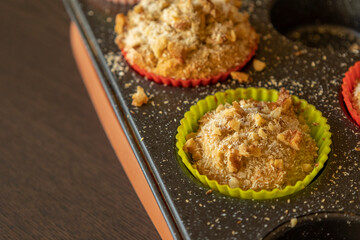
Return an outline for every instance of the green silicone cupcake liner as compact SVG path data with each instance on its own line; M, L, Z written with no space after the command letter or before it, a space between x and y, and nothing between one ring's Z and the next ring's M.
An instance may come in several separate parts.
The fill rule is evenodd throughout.
M321 112L317 110L314 106L295 96L291 96L294 103L299 105L299 115L305 119L310 129L310 135L316 142L319 149L318 152L317 164L313 171L305 177L302 181L298 181L294 186L287 186L283 189L263 190L259 191L249 190L243 190L239 188L231 188L227 185L220 185L216 180L211 180L206 176L200 174L196 167L192 165L188 155L183 151L183 147L186 141L186 137L189 133L198 131L198 120L206 113L215 109L220 104L230 103L244 99L248 99L252 98L259 101L268 101L273 102L277 100L278 96L278 91L274 90L269 90L262 88L239 88L235 90L230 89L224 92L219 92L202 100L198 101L196 105L191 106L190 110L184 114L184 118L180 121L181 125L177 129L176 141L176 146L183 163L196 178L205 185L226 195L247 199L268 199L277 198L289 195L299 191L306 187L315 177L322 168L327 160L330 151L331 139L330 127L327 123L327 119L323 117ZM313 124L315 122L318 124Z

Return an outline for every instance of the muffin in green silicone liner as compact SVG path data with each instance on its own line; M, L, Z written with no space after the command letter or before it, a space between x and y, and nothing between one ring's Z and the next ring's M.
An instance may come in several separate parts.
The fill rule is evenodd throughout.
M328 157L328 153L330 152L331 138L330 128L320 111L316 110L314 106L294 96L287 95L287 101L282 91L279 98L279 93L275 90L269 90L261 88L250 88L246 89L240 88L235 90L228 90L225 92L220 92L201 100L186 112L176 135L178 153L185 165L196 178L205 185L223 194L241 198L254 199L267 199L276 198L292 194L306 187L314 178L323 167ZM252 171L254 163L260 159L266 162L259 162L262 164L267 164L276 170L276 177L281 178L285 168L288 169L289 163L287 159L292 157L294 152L304 155L305 162L299 162L297 156L294 161L302 164L302 176L294 171L289 173L302 177L294 180L291 184L280 185L273 181L267 185L254 185L254 181L250 182L249 186L244 185L243 183L251 180L242 181L242 184L234 185L232 179L228 182L221 179L212 174L212 170L208 171L199 164L201 157L193 152L187 153L189 146L187 140L192 139L199 128L199 122L202 122L202 127L199 131L206 132L205 121L211 128L211 136L217 135L212 126L217 122L211 122L215 114L219 115L226 118L226 111L235 111L234 108L238 107L237 114L242 114L243 109L237 106L237 102L250 109L258 105L262 110L263 106L272 108L258 114L255 112L243 112L243 116L238 116L237 120L233 122L232 117L225 119L226 127L221 127L223 134L219 132L220 140L215 144L226 144L224 148L216 148L215 153L211 152L214 148L208 147L206 143L201 152L208 151L212 154L206 156L216 156L219 149L227 151L236 149L236 161L231 160L231 155L228 151L226 157L220 155L220 159L227 159L220 163L227 169L226 173L237 173L236 177L244 173L238 169L243 169L243 164ZM278 143L274 146L285 150L290 154L282 153L286 157L283 164L283 159L272 159L269 153L270 146L264 151L261 157L261 153L264 149L257 149L256 146L259 146L265 142L257 139L266 139L268 133L269 134L268 141L273 141ZM268 132L268 127L274 121L270 121L272 114L277 114L277 118L286 121L279 123L291 125L290 130L282 127L279 129L285 133L278 134L277 139ZM247 133L246 136L251 136L253 139L241 139L232 148L228 146L232 139L226 143L227 136L239 136L249 129L256 131ZM251 116L252 121L249 127L249 122L241 122L243 130L239 130L239 124L235 124L238 120L248 119ZM264 167L260 167L256 171L265 174L262 180L268 183L263 179L274 180L265 175L268 173L263 171ZM313 152L312 165L309 164L309 149L313 149ZM201 137L205 143L210 142L214 143L212 138L205 139L204 134ZM287 121L291 117L291 113L297 121ZM292 109L292 105L296 106L297 112L297 116ZM250 172L252 181L257 173ZM242 141L251 147L244 148ZM286 108L287 103L290 102L291 109ZM220 175L224 174L216 169L214 171ZM262 121L269 121L262 127ZM271 112L269 116L265 115L266 111ZM285 175L284 179L291 178L289 176ZM308 128L303 132L300 128ZM283 107L278 107L280 101ZM297 119L301 119L301 125ZM293 124L298 122L298 126ZM214 166L214 162L209 165ZM234 178L237 182L239 178ZM232 132L226 135L228 131ZM272 156L280 156L275 154ZM206 175L199 174L201 172ZM225 179L229 179L228 175ZM252 128L252 125L257 125ZM290 181L282 182L289 183Z

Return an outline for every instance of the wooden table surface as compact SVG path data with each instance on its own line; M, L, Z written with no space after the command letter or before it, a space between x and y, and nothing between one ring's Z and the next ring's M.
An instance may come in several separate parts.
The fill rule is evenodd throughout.
M69 20L61 1L27 0L1 0L0 5L0 105L0 239L156 239L160 238L130 184L106 137L83 84L72 55L69 40Z

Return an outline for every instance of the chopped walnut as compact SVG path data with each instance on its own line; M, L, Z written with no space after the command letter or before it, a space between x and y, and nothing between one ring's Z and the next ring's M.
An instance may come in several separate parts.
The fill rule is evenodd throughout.
M230 128L233 129L233 130L238 132L240 129L240 125L241 125L239 121L234 119L232 119L229 123Z
M163 52L167 47L168 41L166 37L160 37L158 41L154 42L151 46L151 48L155 56L155 57L159 58Z
M217 167L222 167L224 160L224 153L222 151L218 151L216 154L215 160L216 162Z
M244 157L249 157L250 155L249 150L248 152L248 148L246 144L242 143L241 145L240 143L239 150L239 155L246 156Z
M126 18L124 14L120 13L121 14L117 14L116 17L115 24L116 22L115 28L115 32L119 34L123 33L123 30L126 23Z
M229 171L230 172L235 173L233 172L238 172L242 165L242 156L239 155L236 151L232 151L228 156L227 163L227 167Z
M192 154L192 158L196 161L200 159L201 159L201 153L198 151L199 147L198 143L192 138L188 140L187 140L184 145L183 148L184 151Z
M261 128L258 130L258 134L261 138L266 139L267 137L267 130L263 128Z
M305 172L311 172L313 168L311 165L312 164L302 164L302 170Z
M231 30L231 31L227 33L226 38L231 42L235 42L237 38L236 35L235 31L233 30Z
M264 70L266 66L265 62L255 59L254 58L253 65L254 69L259 72Z
M360 45L356 43L355 43L353 44L349 47L349 50L354 53L359 53L360 51Z
M140 5L136 5L133 10L134 10L135 13L142 13L144 10L142 6Z
M281 159L275 159L273 162L273 166L278 169L281 170L283 169L283 160Z
M290 223L290 225L292 228L296 226L297 224L297 218L291 218Z
M250 145L248 149L249 152L251 156L258 157L260 157L262 154L261 148L258 147L254 145Z
M231 77L236 80L240 83L248 83L252 82L252 79L249 74L241 72L231 72Z
M219 127L214 126L214 130L213 133L218 136L221 136L222 134L222 133Z
M292 106L292 102L291 97L288 91L286 91L283 87L280 91L278 99L276 103L278 103L276 104L282 108L282 112L284 112L288 111L291 106Z
M281 142L289 146L295 150L300 150L300 145L303 135L300 131L296 130L287 130L277 135L277 139Z
M143 88L139 86L137 88L137 92L134 94L132 96L133 102L132 100L132 105L138 107L142 106L142 105L147 103L148 102L148 98L145 93Z
M244 116L246 114L244 110L245 109L242 109L240 105L237 101L233 101L235 102L232 102L232 104L235 110L235 112L241 116Z
M261 127L261 126L265 125L267 121L265 121L267 120L263 118L260 114L256 114L255 117L255 123L256 125Z
M217 114L218 113L224 109L224 105L222 104L218 105L218 107L216 109Z
M191 22L186 21L182 19L177 19L179 20L176 20L173 26L176 30L177 29L184 31L190 28L191 26Z
M174 42L169 42L167 46L167 48L169 52L175 59L180 60L181 64L183 63L186 53L184 47Z
M240 145L238 151L240 156L248 157L252 156L254 157L258 157L262 155L261 149L258 147L254 145L247 146L247 145L243 143L241 144Z
M230 187L231 188L235 188L239 187L240 182L239 181L236 177L231 177L228 183L228 184Z

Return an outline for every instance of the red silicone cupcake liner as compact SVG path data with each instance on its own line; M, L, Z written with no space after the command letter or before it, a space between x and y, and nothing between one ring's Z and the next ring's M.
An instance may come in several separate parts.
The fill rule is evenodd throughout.
M248 63L255 54L258 47L257 41L255 46L247 57L243 62L243 63L227 71L228 72L218 74L218 75L205 78L195 79L186 79L188 80L175 79L157 75L153 73L147 71L141 68L135 64L130 64L126 57L126 52L122 50L121 51L124 57L133 69L137 72L142 76L144 76L149 80L151 80L157 83L161 83L165 85L169 85L177 87L181 86L182 87L193 87L201 85L205 86L209 84L214 84L220 81L223 81L227 79L231 72L240 70Z
M359 61L355 63L355 65L349 68L348 72L346 72L345 76L343 79L342 89L342 93L346 107L349 112L351 116L360 127L360 114L353 105L352 99L352 95L355 87L357 83L357 79L360 79L360 61Z

